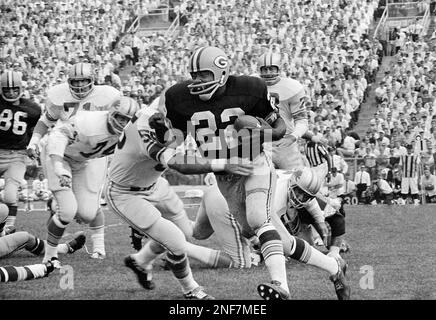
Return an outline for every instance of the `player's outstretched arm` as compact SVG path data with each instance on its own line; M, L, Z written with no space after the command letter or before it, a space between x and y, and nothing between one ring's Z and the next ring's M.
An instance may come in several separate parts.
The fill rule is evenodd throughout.
M228 159L216 159L212 160L206 159L196 156L177 153L166 163L168 167L185 174L200 174L212 172L226 172L228 173L246 176L253 174L254 167L252 163L239 158L227 160Z

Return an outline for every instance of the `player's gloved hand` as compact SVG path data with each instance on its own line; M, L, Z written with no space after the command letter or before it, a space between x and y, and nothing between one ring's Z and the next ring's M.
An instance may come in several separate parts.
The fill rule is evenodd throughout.
M157 140L162 144L167 144L170 140L170 136L169 131L173 128L169 119L165 117L165 115L161 113L154 113L149 119L149 124L150 128L154 129L156 134Z
M325 221L321 220L317 220L313 225L321 237L325 246L327 247L329 243L329 231Z
M33 160L38 158L39 156L39 149L38 145L34 144L29 144L26 150L28 157Z

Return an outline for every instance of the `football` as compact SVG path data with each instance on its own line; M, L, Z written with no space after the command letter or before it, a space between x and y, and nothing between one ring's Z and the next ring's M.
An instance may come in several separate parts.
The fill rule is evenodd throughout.
M260 121L255 117L248 115L241 115L235 120L234 125L235 130L238 131L245 128L246 129L251 129L260 128L262 127Z

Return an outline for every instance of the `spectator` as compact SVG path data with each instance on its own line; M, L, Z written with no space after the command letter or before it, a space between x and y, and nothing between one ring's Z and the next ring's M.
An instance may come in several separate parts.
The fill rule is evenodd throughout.
M48 201L51 197L52 196L50 191L48 187L48 179L46 179L43 173L39 173L38 178L33 181L32 186L32 194L30 195L30 199L37 201L37 200Z
M344 192L344 187L345 179L343 174L339 172L338 171L336 167L332 167L331 169L331 173L330 178L326 183L329 193L329 197L332 198L337 198L342 196Z
M391 205L394 198L393 190L389 183L386 180L387 176L380 173L377 178L376 181L375 185L374 198L376 202L377 203L381 203Z
M426 203L436 203L436 176L432 174L431 173L429 166L424 166L422 178L421 176L421 186L422 190L421 191L425 197L426 201Z
M371 179L369 174L366 170L366 169L365 165L361 165L360 170L356 172L354 179L354 182L356 186L356 194L359 203L362 203L363 201L362 197L362 193L368 189L371 185Z

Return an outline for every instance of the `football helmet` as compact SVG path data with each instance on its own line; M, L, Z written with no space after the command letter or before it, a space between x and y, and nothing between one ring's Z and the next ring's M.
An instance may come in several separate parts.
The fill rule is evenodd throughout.
M93 91L94 85L95 77L93 68L91 64L87 63L81 63L77 63L73 65L70 69L68 73L68 81L67 79L69 85L70 91L73 97L80 100L83 99Z
M281 58L280 54L271 52L266 52L259 57L258 64L260 72L260 77L264 79L267 85L272 85L276 83L280 80L279 75L281 64ZM277 67L277 71L271 71L271 67Z
M23 88L21 76L20 72L10 71L5 71L1 76L0 80L1 90L1 94L4 100L10 102L14 102L18 100L23 94Z
M108 122L109 130L117 135L121 134L124 128L127 124L140 108L139 104L133 99L129 97L123 96L114 102L109 109L108 114Z
M322 181L318 177L314 171L314 170L308 167L303 167L295 169L292 173L289 180L288 191L288 201L290 206L294 208L301 208L305 206L308 202L312 200L319 191L322 185Z
M207 47L201 47L195 50L195 51L190 58L188 70L191 76L195 73L202 71L210 71L213 75L213 80L206 82L194 79L194 82L188 86L191 94L195 95L199 95L199 98L204 101L210 100L215 92L221 87L225 85L229 76L229 61L227 56L224 51L216 47L211 46Z

